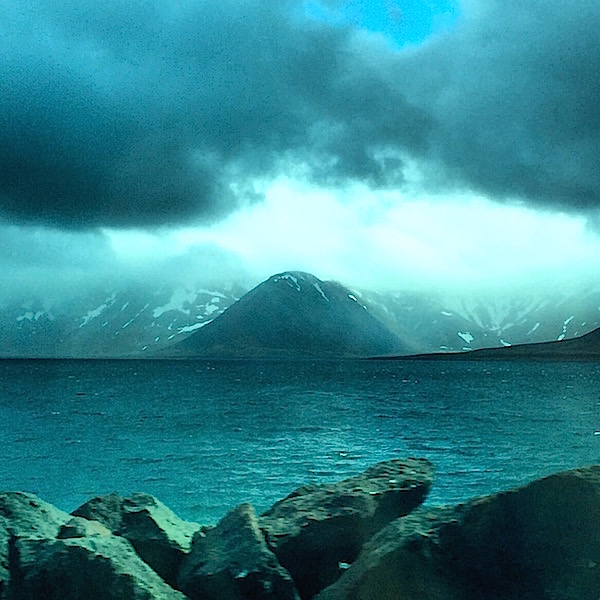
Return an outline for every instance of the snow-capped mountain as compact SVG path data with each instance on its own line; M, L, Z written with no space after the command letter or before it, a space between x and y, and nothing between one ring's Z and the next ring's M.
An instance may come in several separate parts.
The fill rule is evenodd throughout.
M543 342L520 344L510 346L478 349L466 352L442 353L434 353L415 355L408 357L392 357L404 360L411 358L433 360L478 361L536 360L551 361L592 361L597 362L600 358L600 327L588 333L572 338Z
M550 341L576 337L589 332L600 326L600 288L566 291L549 295L492 295L468 293L462 295L442 296L420 294L361 292L360 298L379 319L418 353L449 351L456 351Z
M367 307L360 303L352 291L335 282L320 280L313 275L297 271L277 274L255 287L208 325L176 345L170 355L186 357L204 356L220 357L362 357L383 354L408 352L406 346L377 319L373 317Z
M279 305L282 290L308 293L302 305L305 333L318 326L319 320L326 316L339 315L333 310L323 313L329 299L339 296L385 326L389 334L399 338L403 352L414 354L445 351L454 351L558 340L579 336L600 327L600 288L569 290L554 294L490 295L471 293L449 296L410 292L380 293L369 290L353 291L333 282L322 282L312 275L288 272L269 278L269 285L262 288L262 301L254 306L257 324L274 318L283 310ZM231 284L220 286L199 283L195 285L156 288L103 289L78 293L75 288L69 299L23 298L0 305L0 357L97 357L152 356L201 330L248 292L248 287ZM298 315L292 310L288 319L291 323Z
M192 333L213 319L246 292L237 286L228 286L218 289L206 289L199 285L195 287L179 287L148 290L138 288L98 291L60 301L28 299L0 306L0 357L118 357L144 355L174 343L179 338Z

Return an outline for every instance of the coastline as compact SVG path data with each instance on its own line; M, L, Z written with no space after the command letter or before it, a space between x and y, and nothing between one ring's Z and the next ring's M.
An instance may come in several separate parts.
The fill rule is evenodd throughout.
M600 465L565 471L535 480L522 486L455 505L437 506L423 505L433 483L433 465L424 459L387 460L339 483L303 485L259 516L249 503L234 508L214 527L184 521L154 497L140 493L125 497L115 494L92 498L69 515L31 494L16 491L0 494L0 598L140 598L291 599L348 600L361 597L382 600L397 598L480 598L529 597L592 598L600 594Z

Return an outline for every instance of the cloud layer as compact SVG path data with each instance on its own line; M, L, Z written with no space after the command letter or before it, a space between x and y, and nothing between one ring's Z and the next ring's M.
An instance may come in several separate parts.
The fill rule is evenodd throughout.
M285 173L329 186L359 181L373 188L404 188L407 166L417 163L429 189L471 189L497 199L520 199L539 205L575 209L600 205L600 102L600 48L597 42L600 8L595 0L579 0L575 5L551 0L522 3L515 0L463 0L462 16L454 28L418 47L397 48L378 35L343 25L308 19L297 2L276 0L181 0L170 2L132 0L111 2L29 0L3 4L0 14L0 214L16 223L38 223L62 228L171 226L192 220L212 222L256 198L255 181Z
M407 75L422 67L427 75L414 79L408 96L435 118L436 126L429 140L427 155L443 168L443 177L469 185L495 198L513 197L564 208L598 207L600 203L600 155L597 150L600 139L600 48L595 31L600 24L600 5L592 0L566 4L555 0L526 2L489 0L465 0L463 19L451 35L432 44L405 62Z

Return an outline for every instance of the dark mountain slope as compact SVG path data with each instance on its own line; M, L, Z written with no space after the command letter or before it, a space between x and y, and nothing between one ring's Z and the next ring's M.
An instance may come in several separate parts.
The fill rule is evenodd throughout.
M168 352L169 356L185 357L362 357L376 354L403 353L407 350L398 338L368 312L350 291L337 283L321 281L312 275L300 272L286 272L271 277L249 292L213 321L188 338L179 343Z
M585 335L571 339L531 344L525 344L499 348L489 348L459 353L441 353L413 356L409 358L456 360L558 360L562 361L569 360L600 360L600 328Z

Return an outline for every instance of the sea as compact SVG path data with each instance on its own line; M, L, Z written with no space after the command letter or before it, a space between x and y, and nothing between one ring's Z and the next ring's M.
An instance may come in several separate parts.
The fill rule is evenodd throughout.
M227 360L0 360L0 491L28 491L69 512L90 498L115 491L125 495L138 491L154 495L184 519L212 525L237 505L249 501L260 513L304 483L336 481L359 473L372 464L392 458L425 457L435 465L435 478L427 504L456 503L519 485L556 471L600 463L600 364L589 362L473 362L414 360L279 361Z

